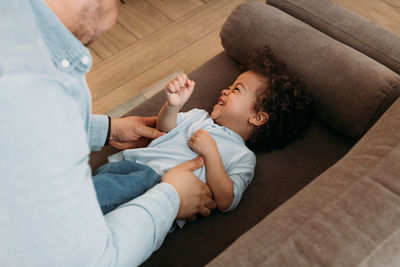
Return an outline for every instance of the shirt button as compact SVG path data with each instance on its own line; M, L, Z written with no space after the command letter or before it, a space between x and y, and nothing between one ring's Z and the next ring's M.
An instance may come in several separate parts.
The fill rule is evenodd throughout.
M90 58L86 55L82 57L81 60L82 64L87 65L90 63Z
M70 66L70 62L66 59L64 59L61 61L61 65L65 68L68 68Z

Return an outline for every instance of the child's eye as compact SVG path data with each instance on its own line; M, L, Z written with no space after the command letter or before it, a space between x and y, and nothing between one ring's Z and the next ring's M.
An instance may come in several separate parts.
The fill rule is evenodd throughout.
M234 90L236 91L240 91L239 88L235 87Z

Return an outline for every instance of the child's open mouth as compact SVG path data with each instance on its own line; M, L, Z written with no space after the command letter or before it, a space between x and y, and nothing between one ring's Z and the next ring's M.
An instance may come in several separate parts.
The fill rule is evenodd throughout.
M218 100L218 104L224 106L225 104L225 103L222 99L222 98L221 96Z

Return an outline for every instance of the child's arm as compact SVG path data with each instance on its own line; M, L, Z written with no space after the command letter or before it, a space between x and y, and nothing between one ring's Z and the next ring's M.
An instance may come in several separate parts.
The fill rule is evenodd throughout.
M216 143L214 139L209 135L207 131L200 129L193 135L189 141L189 145L195 152L204 157L206 170L207 183L210 187L213 194L214 199L217 205L218 210L223 211L229 208L233 202L234 196L233 190L234 190L233 184L230 178L226 172L224 168L222 160Z
M185 74L179 74L175 79L168 83L164 90L167 98L166 102L159 112L156 127L161 131L169 132L171 130L176 127L176 122L178 113L183 105L184 105L191 95L193 91L195 82L189 79Z

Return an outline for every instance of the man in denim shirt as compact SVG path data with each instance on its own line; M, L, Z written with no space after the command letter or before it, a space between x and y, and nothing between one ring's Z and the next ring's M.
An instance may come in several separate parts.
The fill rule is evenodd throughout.
M132 266L140 264L161 244L175 218L191 219L198 213L207 216L215 206L209 188L193 175L192 171L202 166L202 159L198 158L173 168L162 178L162 182L140 197L129 202L103 217L98 205L92 182L91 171L88 161L90 150L99 150L107 142L115 148L138 147L145 137L154 138L162 134L151 127L155 122L155 118L132 117L109 120L106 116L90 114L91 108L90 94L84 77L90 68L92 59L85 46L115 23L118 11L119 0L0 0L0 108L0 138L1 142L0 165L0 266Z

